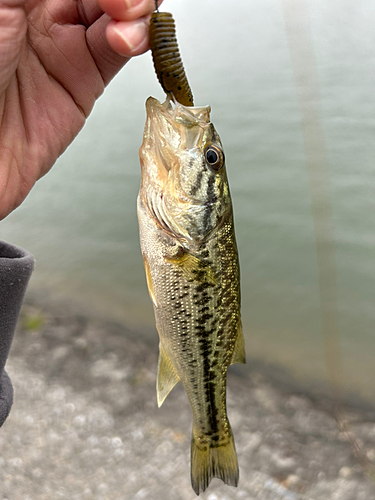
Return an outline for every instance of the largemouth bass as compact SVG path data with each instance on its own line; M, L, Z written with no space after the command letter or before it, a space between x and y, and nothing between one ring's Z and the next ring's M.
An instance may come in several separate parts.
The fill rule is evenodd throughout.
M142 177L138 201L138 212L141 248L143 256L149 293L153 303L160 344L157 384L157 398L159 407L177 382L181 380L190 402L193 416L193 428L191 448L191 479L193 488L197 494L205 490L213 477L217 477L230 485L237 486L239 474L234 441L226 410L226 382L228 366L233 363L246 363L240 315L240 282L238 256L234 231L232 207L225 166L224 152L218 135L210 119L210 107L186 107L169 99L163 104L151 97L146 102L147 116L140 156Z

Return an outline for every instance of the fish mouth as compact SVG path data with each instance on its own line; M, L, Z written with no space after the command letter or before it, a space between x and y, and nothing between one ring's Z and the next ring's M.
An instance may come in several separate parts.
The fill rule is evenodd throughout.
M147 118L151 119L155 119L155 116L160 115L166 119L172 120L176 123L184 124L187 127L191 126L202 125L210 123L210 116L211 108L209 105L203 106L184 106L169 96L168 96L165 102L161 103L154 97L149 97L146 102L146 106Z
M157 166L160 175L166 174L177 165L178 161L181 161L182 156L187 152L201 147L203 138L205 131L210 125L210 113L211 109L210 105L189 107L172 100L169 96L163 104L155 98L149 97L146 102L146 111L147 115L144 138L144 143L140 150L153 152L154 162Z

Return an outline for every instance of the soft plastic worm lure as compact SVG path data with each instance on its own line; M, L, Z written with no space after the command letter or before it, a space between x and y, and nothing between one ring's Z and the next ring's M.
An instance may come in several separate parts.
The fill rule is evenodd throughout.
M189 85L182 62L178 46L174 19L170 13L157 11L152 14L150 22L149 34L150 44L155 70L159 81L164 91L168 94L172 94L179 103L186 106L192 106L194 105L192 92Z

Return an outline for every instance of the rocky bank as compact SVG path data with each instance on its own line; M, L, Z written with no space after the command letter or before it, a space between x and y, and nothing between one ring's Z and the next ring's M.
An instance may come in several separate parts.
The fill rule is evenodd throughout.
M52 304L29 297L23 311L7 368L15 387L15 402L10 416L0 432L0 500L7 500L100 500L193 500L196 496L191 488L189 475L191 419L189 405L181 384L174 389L160 410L156 405L155 382L158 351L156 333L154 342L147 344L138 333L118 323L93 318L69 309L65 304ZM341 432L332 414L332 405L284 387L279 378L266 375L254 367L245 373L239 365L230 369L228 388L228 411L234 432L240 467L240 483L238 488L227 487L216 478L201 498L208 500L375 500L375 480L368 476L359 462L345 432ZM346 407L346 416L367 458L375 459L375 420L370 412Z

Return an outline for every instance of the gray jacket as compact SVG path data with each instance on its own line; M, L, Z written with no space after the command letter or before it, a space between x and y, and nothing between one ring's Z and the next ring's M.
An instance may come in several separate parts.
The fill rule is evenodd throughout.
M0 427L4 422L8 415L13 401L13 389L9 378L4 368L8 355L13 337L19 313L28 282L34 267L34 259L32 255L26 251L20 248L1 241L0 242Z

